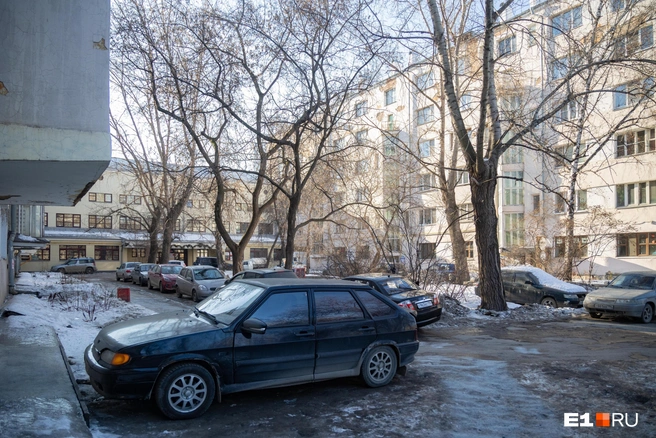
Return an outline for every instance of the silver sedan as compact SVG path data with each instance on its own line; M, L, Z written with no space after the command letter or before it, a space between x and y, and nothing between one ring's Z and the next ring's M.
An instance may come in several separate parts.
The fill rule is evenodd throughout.
M642 271L640 272L629 272L621 274L605 287L587 294L583 304L585 308L594 319L603 316L626 316L638 318L646 324L652 321L656 304L656 271Z
M185 295L190 296L193 301L197 302L211 295L224 284L226 277L221 271L214 267L210 266L201 265L183 268L176 279L176 293L179 298Z

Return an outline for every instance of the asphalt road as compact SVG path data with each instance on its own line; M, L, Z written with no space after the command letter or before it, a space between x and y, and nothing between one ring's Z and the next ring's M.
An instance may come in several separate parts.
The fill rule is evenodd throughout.
M226 395L201 418L178 422L165 419L151 402L104 400L85 384L81 388L91 414L91 428L94 436L192 436L199 437L235 436L280 437L394 437L417 436L440 437L553 437L571 436L652 437L656 435L656 404L653 366L656 361L656 324L595 320L584 316L554 321L463 320L463 325L447 327L434 324L420 330L420 349L406 376L397 376L389 386L376 389L367 388L357 378L345 379L291 387ZM192 305L192 301L134 286L130 288L134 302L155 310ZM623 415L622 426L617 420L609 427L594 427L596 412ZM565 413L576 414L577 423L587 423L580 415L590 414L592 427L564 427ZM637 413L638 425L627 428L626 419L633 425ZM112 281L103 279L100 273L96 281Z

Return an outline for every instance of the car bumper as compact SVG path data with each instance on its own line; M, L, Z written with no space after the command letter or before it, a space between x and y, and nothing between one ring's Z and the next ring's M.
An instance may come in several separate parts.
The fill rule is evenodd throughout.
M558 301L558 306L560 307L575 308L579 308L583 306L583 303L579 300L565 300L563 301Z
M637 317L641 317L644 306L644 303L626 304L595 303L584 304L584 306L586 311L595 313L599 313L607 315Z
M400 344L396 344L399 351L399 362L398 366L401 367L409 364L414 361L415 354L418 350L419 346L419 341L412 342Z
M95 359L91 350L92 344L85 351L84 358L86 371L90 378L90 383L97 392L107 398L118 399L144 399L149 397L150 393L158 374L158 370L145 369L136 369L120 370L107 368L101 364Z
M436 307L434 308L430 308L426 310L422 310L418 312L416 316L417 326L419 327L423 326L439 321L441 317L442 313L442 307Z

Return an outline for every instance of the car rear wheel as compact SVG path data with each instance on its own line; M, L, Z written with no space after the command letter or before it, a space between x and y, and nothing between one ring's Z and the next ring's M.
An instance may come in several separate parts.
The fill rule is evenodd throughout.
M390 347L386 346L379 346L371 350L366 356L362 365L361 371L361 375L365 383L370 387L378 387L386 385L391 381L396 373L397 367L397 360L396 355Z
M640 320L644 323L649 323L652 321L654 313L654 309L653 308L650 304L646 304L641 314Z
M540 304L541 304L548 307L556 308L558 307L557 303L555 299L551 297L546 297L542 299Z
M194 288L191 293L191 298L193 302L199 302L196 290Z
M178 298L182 298L182 293L181 293L179 288L176 284L176 295Z
M198 417L207 411L215 396L215 385L213 377L208 370L197 364L188 363L176 365L165 371L157 382L155 389L155 400L158 407L164 415L171 419L190 419Z
M65 272L65 269L64 268L60 268L56 271L62 274L66 273Z
M90 267L88 267L85 269L85 273L88 274L92 274L94 273L94 269Z
M589 312L590 316L595 319L598 319L602 317L602 313L598 312Z

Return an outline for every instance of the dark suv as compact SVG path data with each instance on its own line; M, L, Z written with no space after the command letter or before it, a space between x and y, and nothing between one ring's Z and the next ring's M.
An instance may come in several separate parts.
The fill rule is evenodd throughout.
M82 273L91 274L96 272L97 270L94 258L81 257L83 258L72 258L65 262L65 263L53 266L50 270L52 272L57 272L70 274L71 273Z
M217 257L196 257L198 258L194 261L193 265L203 265L217 267L218 269L218 261Z

